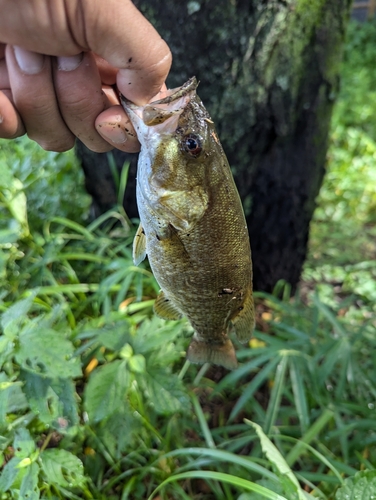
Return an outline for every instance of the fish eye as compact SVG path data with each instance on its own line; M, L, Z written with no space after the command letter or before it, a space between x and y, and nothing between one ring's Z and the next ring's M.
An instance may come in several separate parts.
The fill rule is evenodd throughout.
M183 139L182 143L184 151L188 153L192 157L196 158L201 154L202 150L202 140L200 136L193 134L187 134Z

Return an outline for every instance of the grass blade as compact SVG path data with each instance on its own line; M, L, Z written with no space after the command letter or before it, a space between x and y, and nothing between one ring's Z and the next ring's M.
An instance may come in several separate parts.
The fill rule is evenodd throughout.
M195 394L192 394L191 397L194 409L196 413L203 434L206 442L207 446L212 449L216 448L216 446L211 434L206 420L200 404Z
M290 377L295 404L298 416L300 423L302 433L306 432L309 426L310 420L308 412L308 406L303 381L303 376L299 373L298 366L299 360L293 357L290 361Z
M124 196L126 188L127 183L130 164L129 162L125 162L122 168L119 181L118 190L118 197L117 199L118 205L123 206Z
M284 497L266 488L255 483L232 475L219 472L197 470L178 474L170 476L159 485L152 493L147 500L152 500L156 493L166 485L169 483L185 479L211 479L228 483L244 490L258 493L262 498L266 498L270 500L289 500Z
M339 463L332 459L329 461L325 456L310 445L290 436L283 436L279 434L275 436L275 437L281 440L299 443L300 442L302 447L309 451L322 462L325 466L329 468L337 478L342 485L343 479L341 475L341 471L334 465ZM356 470L351 468L346 468L347 469L342 471L343 474L354 475L356 472ZM340 466L345 468L346 467L344 464L340 463ZM306 477L311 477L309 471ZM306 472L300 472L306 476Z
M239 465L252 472L259 474L264 477L274 481L278 480L277 476L272 472L255 462L253 462L251 457L244 457L224 450L203 448L184 448L175 450L164 455L160 458L158 460L175 456L204 456L212 458L216 462L225 462Z
M318 436L318 435L331 419L333 418L334 414L332 410L326 409L321 415L308 430L302 438L297 443L292 449L289 453L286 458L286 462L291 466L296 462L301 454L304 450L304 445L309 443Z
M289 360L288 351L287 351L282 354L282 358L277 367L275 376L274 383L269 402L266 414L265 429L265 433L269 434L272 426L277 416L279 409L283 391L284 388L285 376L288 363Z
M274 359L273 359L266 365L263 368L254 378L249 384L244 391L242 395L237 402L233 408L229 418L230 421L234 419L239 413L248 400L249 400L260 386L260 385L266 381L269 375L274 369L280 361L280 357L278 356Z

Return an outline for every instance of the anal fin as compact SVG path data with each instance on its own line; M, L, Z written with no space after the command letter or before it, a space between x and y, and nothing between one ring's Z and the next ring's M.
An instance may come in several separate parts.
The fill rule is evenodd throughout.
M236 336L240 343L246 343L251 339L252 335L255 325L255 318L254 305L252 292L250 289L240 309L237 313L231 320L235 330Z
M137 230L135 237L133 241L133 261L136 266L137 266L145 259L146 255L146 237L143 229L141 224L140 224Z
M237 369L238 364L234 347L230 339L226 339L224 343L219 343L207 342L200 339L195 335L190 344L187 351L187 359L193 363L203 364L206 363L211 363L222 366L229 370Z
M181 313L165 295L163 291L161 291L156 300L154 304L154 310L155 314L163 319L172 320L177 320L183 317Z

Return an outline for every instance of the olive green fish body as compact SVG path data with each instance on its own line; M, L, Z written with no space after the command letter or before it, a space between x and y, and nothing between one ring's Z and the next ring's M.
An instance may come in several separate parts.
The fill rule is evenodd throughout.
M186 316L194 329L195 335L188 350L187 357L194 362L212 362L230 368L236 367L237 363L234 348L228 337L229 330L233 328L239 340L246 343L251 336L254 325L251 252L247 228L241 203L228 162L216 134L213 123L196 93L196 80L192 79L164 99L141 108L126 102L124 105L135 127L142 146L138 165L137 182L137 199L141 224L134 243L135 263L141 261L147 253L153 273L162 290L155 304L156 313L168 319L177 319L182 316Z

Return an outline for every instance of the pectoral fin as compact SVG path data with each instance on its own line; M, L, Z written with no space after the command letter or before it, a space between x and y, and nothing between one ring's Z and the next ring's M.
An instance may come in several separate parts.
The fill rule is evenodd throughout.
M207 362L222 366L229 370L237 369L238 364L234 347L230 339L226 339L224 343L219 343L207 342L200 339L195 334L187 350L187 359L193 363L203 364Z
M154 304L154 311L157 315L163 319L172 320L177 320L182 318L182 314L172 303L165 295L163 291L161 291L156 300Z
M137 266L145 259L146 255L146 237L143 229L141 225L142 224L140 224L137 230L135 237L133 241L133 261L136 266Z
M168 212L169 221L176 229L184 231L188 230L200 220L204 214L208 206L208 196L201 186L196 186L190 190L174 191L166 191L159 197L159 202Z
M233 317L231 321L234 327L237 338L240 343L246 343L251 339L252 335L255 325L255 320L254 305L252 292L250 289L246 296L244 301L241 306L237 312Z

